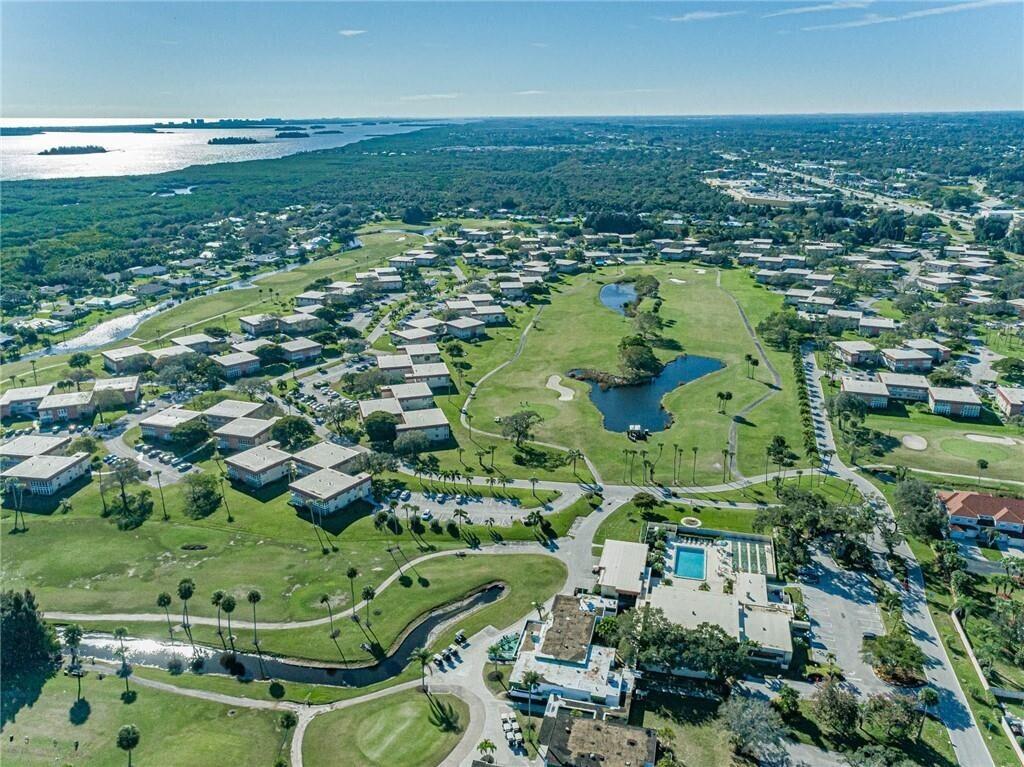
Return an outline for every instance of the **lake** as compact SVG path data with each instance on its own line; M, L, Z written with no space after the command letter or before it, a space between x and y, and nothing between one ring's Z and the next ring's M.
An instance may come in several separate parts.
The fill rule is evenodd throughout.
M392 135L410 132L426 127L428 123L325 124L327 129L341 131L335 134L310 134L308 138L275 138L276 131L272 128L186 129L159 129L155 133L57 131L31 135L0 135L0 181L63 178L157 174L196 165L278 158L302 152L335 148L381 135ZM96 154L39 156L40 151L59 146L81 146L100 145L109 151ZM261 143L238 145L208 145L209 139L229 136L244 136L256 138ZM167 193L188 194L191 188L172 190L168 188Z
M611 283L602 287L599 292L599 298L603 305L622 315L625 315L625 306L630 303L636 300L637 295L633 283Z
M723 368L725 364L717 359L696 355L685 355L677 358L665 366L659 375L648 382L634 385L608 387L603 390L597 382L590 382L590 399L601 412L604 419L604 428L610 431L623 433L627 432L630 426L639 424L643 428L653 432L665 430L672 423L672 415L661 406L664 396L682 384L692 381Z

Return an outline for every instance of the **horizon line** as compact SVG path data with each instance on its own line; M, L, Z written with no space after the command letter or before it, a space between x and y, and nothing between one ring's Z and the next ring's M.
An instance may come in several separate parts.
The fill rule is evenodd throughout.
M607 113L484 115L388 115L289 117L266 116L258 117L207 117L203 116L185 117L0 117L0 128L95 127L114 127L154 125L160 123L182 123L197 119L213 123L224 121L278 121L311 122L384 120L391 121L466 121L522 119L701 119L755 117L829 117L998 114L1024 114L1024 106L1017 108L835 111L683 113L653 113L649 114Z

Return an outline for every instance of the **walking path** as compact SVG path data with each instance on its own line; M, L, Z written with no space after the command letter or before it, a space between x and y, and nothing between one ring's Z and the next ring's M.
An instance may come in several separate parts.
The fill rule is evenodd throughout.
M736 460L738 453L738 424L747 415L781 390L782 384L781 377L769 358L749 321L741 304L730 292L721 286L721 269L716 272L716 286L726 294L735 305L746 331L750 337L760 357L773 379L774 387L756 400L735 413L731 421L728 439L729 461L729 470L732 475L742 478L743 474L739 470Z

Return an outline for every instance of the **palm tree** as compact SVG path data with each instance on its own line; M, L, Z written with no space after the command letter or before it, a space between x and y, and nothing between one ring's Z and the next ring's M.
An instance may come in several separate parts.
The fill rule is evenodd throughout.
M195 589L195 582L190 578L185 578L178 582L177 593L183 604L183 626L188 633L190 627L188 615L188 600L193 596Z
M140 732L137 726L130 724L121 727L118 731L116 741L117 747L128 754L128 766L131 767L132 763L132 752L138 745L140 741Z
M692 478L692 482L695 486L696 482L695 479L697 458L699 449L697 446L693 446L691 449L693 455Z
M497 749L496 745L490 739L483 739L478 745L478 749L482 756L493 754Z
M221 604L225 595L225 591L219 589L214 591L211 597L211 604L217 608L217 634L222 637L223 635L221 624Z
M169 614L169 607L172 602L172 598L170 594L166 592L162 592L158 595L156 603L158 607L164 609L168 627L169 635L173 642L173 630Z
M460 507L456 507L453 512L453 517L458 520L459 531L461 532L462 528L463 521L469 521L470 516L466 510Z
M524 673L523 678L523 686L527 689L529 705L528 710L531 719L533 714L532 701L533 694L541 680L540 676L535 670L529 670Z
M236 600L234 596L230 594L225 594L221 601L220 607L227 617L227 627L228 639L231 645L232 652L234 652L234 639L231 627L231 616L236 606Z
M352 601L353 615L355 615L354 610L356 602L354 588L354 582L359 574L358 570L353 566L351 566L346 570L346 575L350 582L350 588Z
M491 661L493 666L493 676L496 680L498 677L498 660L502 652L502 646L498 643L494 643L488 647L488 657Z
M365 604L365 609L366 615L365 622L368 627L370 624L370 604L376 596L375 589L371 586L368 585L363 587L361 594L362 599Z
M258 641L256 617L256 605L261 601L262 597L261 593L257 589L253 589L248 592L246 599L252 605L253 619L253 626L254 644L258 646Z
M569 450L568 455L569 460L571 461L573 474L576 475L577 463L578 460L583 458L583 453L579 450L574 448Z
M431 661L432 655L428 649L424 647L417 647L410 653L410 659L419 661L421 670L421 689L427 693L426 679L425 672Z
M119 642L119 654L121 655L123 664L125 661L125 653L124 640L128 635L128 631L126 627L121 626L114 628L113 635Z
M982 472L988 469L989 465L988 460L981 458L976 461L976 465L978 470L977 481L979 489L981 484L981 476Z
M939 703L939 694L933 687L924 687L918 694L917 698L918 702L923 708L926 715L931 715L931 709ZM918 740L924 725L924 716L919 723Z
M77 685L77 699L81 699L81 674L78 668L77 652L83 636L83 628L78 624L71 624L64 630L63 639L65 644L70 651L72 657L70 667L71 670L76 671Z
M533 496L536 498L536 486L539 481L538 477L530 477L528 481L530 482Z
M334 627L333 620L333 613L331 605L330 596L327 594L323 594L320 598L320 604L325 605L328 611L331 630L333 632Z
M744 360L746 364L747 372L747 377L750 378L750 368L752 361L754 358L752 354L746 353L744 356Z

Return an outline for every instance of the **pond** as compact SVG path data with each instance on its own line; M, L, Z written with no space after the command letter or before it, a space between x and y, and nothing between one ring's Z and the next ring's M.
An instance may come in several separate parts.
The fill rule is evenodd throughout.
M599 292L599 298L603 305L622 315L625 315L625 306L630 303L636 300L637 294L633 283L610 283L602 287Z
M659 375L646 382L633 385L614 386L602 389L599 383L590 382L590 399L603 414L605 430L626 433L631 425L638 425L649 431L661 431L669 427L672 421L672 415L662 407L662 400L666 394L683 384L697 379L724 367L724 363L717 359L696 355L685 355L677 358L665 366Z
M284 682L353 687L364 687L393 678L404 670L414 649L427 645L434 630L459 616L496 601L503 595L504 587L497 583L460 602L437 610L419 622L409 631L395 651L373 665L358 667L338 665L309 665L268 655L262 657L249 653L235 652L233 663L231 653L210 646L196 645L197 654L204 658L203 674L232 674L243 679L268 678ZM187 641L177 641L129 638L124 641L129 664L166 669L170 661L176 659L187 669L193 656L192 648ZM79 657L120 661L118 641L108 633L87 633L82 639L79 650ZM241 628L234 630L236 637L243 636L252 629Z

